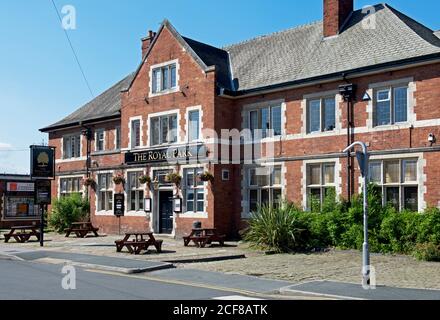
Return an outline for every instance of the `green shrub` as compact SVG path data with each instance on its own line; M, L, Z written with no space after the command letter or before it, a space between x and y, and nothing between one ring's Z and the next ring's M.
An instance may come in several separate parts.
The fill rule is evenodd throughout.
M420 243L430 242L435 244L440 245L440 210L436 208L428 208L422 216L418 225L417 231L417 242Z
M329 189L323 203L313 197L309 204L311 208L310 212L305 212L297 208L292 204L285 203L280 209L264 207L252 217L246 238L256 246L281 252L327 247L331 246L343 249L362 249L364 239L363 228L363 200L362 195L354 196L350 204L343 200L337 202L334 190ZM428 209L422 214L408 211L398 212L390 205L382 207L381 191L372 183L369 188L368 204L369 208L368 214L369 247L371 252L386 253L412 254L419 259L435 261L440 254L440 209Z
M80 194L74 194L68 197L63 197L58 199L54 201L51 212L49 216L49 225L53 228L58 232L62 232L69 227L72 222L88 221L89 204L88 200L84 199Z
M301 234L302 230L298 229L297 218L295 214L297 210L293 205L287 204L283 204L277 208L273 208L268 206L261 206L258 211L251 214L248 231L245 235L245 240L249 241L251 245L260 249L269 250L277 252L288 252L294 250L297 246L298 239L297 236Z
M417 258L419 260L440 262L440 245L437 245L433 243L422 243L416 245L414 250L413 251L413 256Z

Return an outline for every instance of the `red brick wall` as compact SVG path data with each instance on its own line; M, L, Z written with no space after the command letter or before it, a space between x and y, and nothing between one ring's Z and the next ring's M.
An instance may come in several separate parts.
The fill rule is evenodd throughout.
M353 10L353 0L324 0L324 37L334 36L338 34L343 24Z
M180 126L183 130L186 126L185 117L187 107L202 106L203 110L202 122L205 128L213 128L220 134L221 129L241 128L242 118L241 114L243 105L273 100L284 99L286 106L287 135L301 134L302 122L302 102L304 95L334 90L345 81L340 81L233 100L215 96L215 72L205 73L189 54L185 52L169 31L165 28L159 37L148 58L141 68L129 91L122 94L121 120L110 122L103 127L111 129L117 125L121 125L122 148L128 148L129 140L129 118L141 116L143 121L143 146L148 142L147 121L149 114L176 109L180 110ZM212 165L210 169L215 175L215 182L208 187L208 219L176 218L176 235L180 236L188 232L195 220L201 220L204 226L218 228L220 232L232 235L243 226L241 220L241 165L219 165ZM358 87L354 107L354 124L356 128L367 127L367 102L360 101L370 84L404 78L413 77L416 83L416 91L415 95L417 120L440 119L440 64L426 66L350 79ZM440 138L440 126L412 128L412 139L410 143L410 129L403 129L357 133L353 139L369 142L371 150L376 151L414 147L429 147L427 137L430 132ZM275 148L278 157L315 156L331 153L340 153L346 146L347 139L344 131L341 135L292 140L287 140L276 143ZM183 91L149 98L150 68L154 64L179 59L180 68L178 84ZM284 162L287 169L286 180L286 198L299 204L302 200L302 161ZM440 189L435 182L437 174L436 153L425 153L427 163L426 174L428 175L426 201L431 205L437 205L440 195ZM121 220L124 230L138 230L150 226L146 217L125 217ZM123 163L123 154L113 154L93 157L99 162L99 168L116 167ZM115 217L94 216L92 220L106 232L117 232L118 221ZM57 173L85 170L85 161L57 163ZM57 147L57 159L61 154L61 134L80 130L68 130L50 133L50 144ZM347 194L345 165L346 158L340 159L343 197ZM347 127L345 102L338 105L341 115L343 129ZM221 181L221 169L228 169L230 173L230 181ZM108 148L112 149L114 141L113 131L106 135ZM358 173L356 168L353 190L358 191ZM82 148L85 157L85 141ZM56 185L52 191L57 194ZM103 124L95 127L102 128Z

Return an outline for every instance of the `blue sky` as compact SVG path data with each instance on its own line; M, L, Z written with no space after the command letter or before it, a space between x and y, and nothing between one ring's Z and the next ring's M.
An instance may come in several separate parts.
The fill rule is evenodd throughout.
M249 0L224 0L220 1L198 0L169 0L165 1L133 0L120 1L102 0L54 0L59 10L65 5L74 5L77 15L77 29L68 32L94 94L98 94L136 69L140 59L140 38L146 35L148 29L157 30L163 18L168 18L181 34L217 46L221 46L322 19L322 0L277 0L271 1ZM0 41L2 49L0 63L1 113L0 136L0 172L17 173L29 173L29 145L47 141L47 135L39 133L38 129L59 120L91 99L91 95L80 73L50 0L0 0ZM415 1L411 0L388 0L389 4L434 30L440 29L438 14L440 10L440 1L434 0ZM359 8L376 2L355 0L355 7Z

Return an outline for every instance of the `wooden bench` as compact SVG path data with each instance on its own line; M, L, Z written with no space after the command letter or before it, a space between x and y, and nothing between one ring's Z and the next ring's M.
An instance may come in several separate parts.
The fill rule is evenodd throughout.
M29 241L32 236L35 236L39 241L40 239L40 235L39 226L15 226L10 228L10 232L6 234L4 234L5 242L6 243L8 243L11 238L14 238L16 242L20 243L24 243ZM17 233L16 231L22 231Z
M72 223L70 227L66 229L65 228L66 236L67 237L69 237L72 232L75 233L78 238L85 238L89 233L93 233L95 237L99 237L98 230L99 232L99 228L95 228L92 224L91 222L79 222L75 223Z
M225 235L218 235L216 229L210 228L203 228L199 229L192 229L190 235L183 237L184 242L184 246L188 246L191 241L198 247L204 248L207 244L210 245L214 242L218 242L220 246L224 246L224 241L226 237Z
M121 240L116 240L115 243L117 252L121 252L125 246L127 248L130 254L140 254L142 250L148 250L149 246L153 245L158 253L162 253L162 248L163 240L155 240L153 233L147 233L141 232L143 233L126 233L124 238ZM135 237L131 240L129 239ZM144 238L148 237L148 239Z

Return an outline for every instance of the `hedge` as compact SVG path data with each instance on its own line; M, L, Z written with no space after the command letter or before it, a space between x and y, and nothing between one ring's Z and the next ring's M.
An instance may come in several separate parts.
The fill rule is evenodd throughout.
M342 249L354 249L361 250L363 242L363 214L362 195L355 197L350 206L344 201L337 202L334 194L330 193L324 202L321 210L313 210L307 213L291 203L283 203L278 208L266 207L259 208L258 212L251 214L250 224L244 238L256 247L277 252L286 252L310 250L320 248L336 247ZM368 202L369 206L369 243L371 252L384 253L410 254L421 260L440 261L440 209L430 208L421 213L404 211L399 213L391 206L383 207L381 198L372 184L369 188Z

